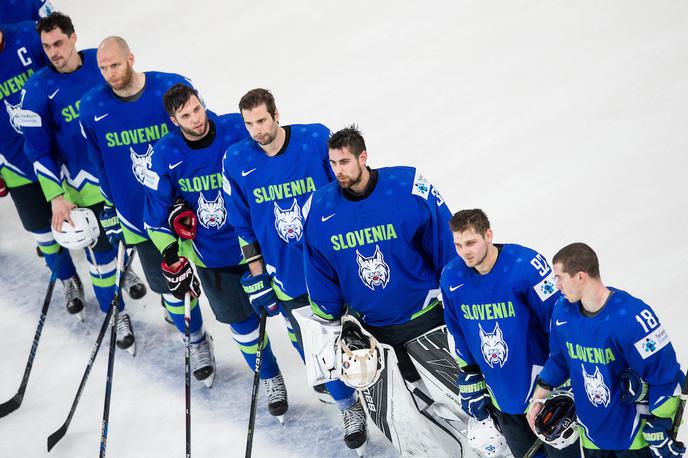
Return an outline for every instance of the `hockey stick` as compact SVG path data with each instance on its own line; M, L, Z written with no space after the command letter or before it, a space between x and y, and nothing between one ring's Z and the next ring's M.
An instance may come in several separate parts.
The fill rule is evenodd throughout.
M3 417L16 410L21 406L29 378L39 342L51 300L59 269L63 260L66 256L63 252L62 246L58 249L57 259L54 268L51 273L47 290L44 299L37 327L34 336L28 359L19 389L15 395L9 400L0 405L0 418Z
M113 305L117 303L119 299L119 289L116 287L115 294L105 317L94 346L89 358L88 362L66 420L62 426L48 437L47 444L49 452L56 444L65 435L70 424L93 365L99 349L113 314ZM131 266L135 253L132 249L126 267ZM116 275L116 283L118 286L121 276L119 268ZM118 256L118 266L120 261Z
M106 450L108 429L110 405L115 356L118 320L119 316L119 299L121 288L121 280L124 276L124 269L129 267L124 267L125 249L124 241L120 241L118 247L115 289L113 297L113 301L110 306L112 312L111 331L109 347L109 352L104 405L101 434L100 449L100 458L104 458L106 454Z
M191 374L190 359L190 308L191 296L190 292L185 293L184 301L185 339L185 404L186 426L186 458L190 458L191 454L191 391L190 378Z
M265 336L267 314L265 310L261 311L259 329L258 344L256 354L256 359L254 371L254 378L253 382L249 422L245 455L246 458L251 458L252 446L254 431L256 410L258 393L258 387L260 379L260 371L262 356L263 343Z
M536 440L531 446L526 453L525 453L523 458L531 458L536 454L543 444L543 440L537 439Z

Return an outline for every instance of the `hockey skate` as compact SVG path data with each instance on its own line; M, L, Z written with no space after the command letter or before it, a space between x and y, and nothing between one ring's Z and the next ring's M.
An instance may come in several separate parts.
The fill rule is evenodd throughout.
M140 279L131 267L125 273L122 289L133 299L139 299L145 296L147 289L144 283Z
M356 403L347 409L342 410L342 414L344 422L344 440L348 448L356 450L358 456L363 456L367 439L367 425L366 416L359 398Z
M268 400L268 407L270 414L276 417L280 424L284 424L284 415L288 409L288 403L286 386L280 372L276 376L269 379L264 379L263 382L266 392Z
M313 385L313 389L317 395L320 402L327 404L335 404L335 402L324 383L314 386Z
M190 351L191 365L193 369L193 374L196 379L200 381L203 381L207 388L211 388L213 384L215 375L215 368L216 368L214 355L212 337L207 332L204 340L198 343L190 345Z
M135 338L130 318L127 312L121 312L118 314L117 327L117 338L116 343L119 348L126 350L134 357L136 353L136 349Z
M62 284L64 289L66 305L66 308L69 314L73 315L80 321L84 321L84 302L85 304L83 286L78 275L75 274L74 276L65 280L62 280Z

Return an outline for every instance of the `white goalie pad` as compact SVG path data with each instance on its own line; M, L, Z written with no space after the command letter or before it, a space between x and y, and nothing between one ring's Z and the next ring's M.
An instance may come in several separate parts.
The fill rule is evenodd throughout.
M391 443L402 456L479 458L478 454L469 447L465 436L456 427L465 426L460 422L450 424L437 416L433 411L433 400L403 379L394 350L388 345L380 344L385 362L385 367L379 379L369 388L358 391L365 409L370 419Z
M300 326L305 360L307 380L312 387L329 381L338 379L340 374L336 359L336 342L341 332L341 325L339 320L332 322L323 319L313 314L309 305L293 310L293 314Z
M511 454L504 438L496 428L491 418L483 422L471 422L472 417L466 414L461 408L457 378L460 370L453 354L450 349L448 340L452 337L447 332L446 324L431 330L420 336L406 343L405 347L414 365L421 376L422 384L427 390L434 402L432 406L434 413L444 421L459 431L466 441L467 445L475 455L490 458L502 456L510 458Z

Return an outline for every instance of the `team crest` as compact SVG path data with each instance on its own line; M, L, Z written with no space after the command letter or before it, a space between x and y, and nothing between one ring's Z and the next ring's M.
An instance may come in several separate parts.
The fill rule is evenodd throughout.
M369 288L374 291L376 286L382 286L383 290L387 285L390 278L390 267L385 263L383 254L377 245L376 246L375 252L372 257L366 257L360 254L358 250L356 252L358 268L358 274L363 283Z
M152 163L153 148L152 145L148 144L148 148L145 154L139 156L134 149L130 146L130 156L132 163L132 171L137 181L143 185L145 185L146 176L151 167Z
M222 227L226 221L227 213L224 204L224 200L219 190L217 196L212 202L205 199L202 193L199 193L197 214L200 224L207 229L214 228L218 229Z
M295 197L290 208L286 210L282 209L275 201L274 205L275 227L281 239L288 243L292 241L298 241L301 239L303 232L303 220L301 214L301 209Z
M585 390L589 400L596 407L600 405L604 407L607 407L610 401L610 391L605 383L604 378L599 369L599 367L595 366L595 371L591 376L587 373L583 364L581 364Z
M10 123L12 127L16 132L21 134L20 119L21 107L21 103L14 105L10 104L7 100L4 100L5 106L9 117Z
M493 331L490 333L485 332L481 325L479 323L479 329L481 346L481 350L484 358L488 365L493 368L497 365L502 368L508 358L508 346L503 337L503 333L498 322L497 322Z

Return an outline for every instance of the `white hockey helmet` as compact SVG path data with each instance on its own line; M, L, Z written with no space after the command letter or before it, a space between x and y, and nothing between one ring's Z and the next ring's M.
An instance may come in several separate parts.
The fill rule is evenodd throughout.
M579 436L574 400L572 392L567 390L555 390L550 395L543 403L542 409L535 418L534 426L537 437L547 444L557 449L562 449L574 443L578 440Z
M357 319L349 315L344 315L342 319L342 329L335 346L337 363L341 380L347 385L356 389L364 389L376 383L384 368L384 359L382 350L374 336L363 329Z
M481 422L473 417L469 416L467 431L467 437L469 446L478 452L482 456L486 458L494 458L506 455L510 451L504 437L496 427L492 418L490 416Z
M76 249L88 247L93 247L97 242L100 232L98 221L93 211L87 208L73 208L70 213L70 217L74 224L73 227L69 222L64 221L60 230L52 229L53 235L58 244L67 249Z

